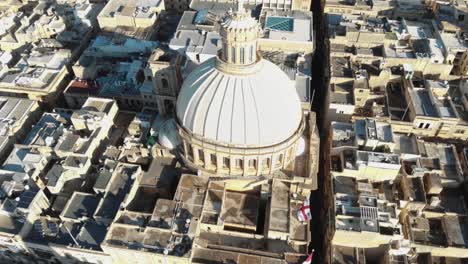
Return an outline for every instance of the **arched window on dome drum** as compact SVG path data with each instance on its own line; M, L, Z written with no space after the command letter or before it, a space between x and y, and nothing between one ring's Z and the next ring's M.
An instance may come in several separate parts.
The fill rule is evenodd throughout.
M269 158L267 158L263 160L263 164L262 165L263 169L269 169L271 165L271 159Z
M217 158L215 154L210 154L210 157L211 165L216 166L217 164Z
M279 154L276 164L276 166L281 166L283 162L283 154Z
M228 157L224 157L223 160L223 168L229 168L230 166L230 159Z
M257 167L257 160L255 159L250 159L248 165L249 163L249 167L247 168L252 169L256 169Z
M227 60L227 44L225 43L223 43L222 54L223 59L226 60Z
M244 64L244 49L242 46L240 49L240 63L243 64Z
M254 60L254 47L252 46L250 46L250 55L249 53L250 57L250 62L252 63Z
M243 160L241 159L236 159L236 168L239 169L243 170L244 164L243 165Z
M235 47L231 47L231 62L233 63L237 62L235 60Z

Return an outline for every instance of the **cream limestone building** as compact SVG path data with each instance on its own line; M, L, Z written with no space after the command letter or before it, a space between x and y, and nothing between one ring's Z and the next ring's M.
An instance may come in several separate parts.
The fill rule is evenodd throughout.
M205 174L228 175L255 175L270 174L278 170L287 168L303 150L308 140L303 134L307 122L308 110L304 115L294 84L281 69L269 61L262 59L257 50L257 41L260 35L260 27L256 20L248 15L241 6L238 12L227 14L220 24L220 33L222 41L222 49L217 57L207 60L191 73L186 79L177 100L177 127L180 143L178 150L188 166L195 170L202 170Z

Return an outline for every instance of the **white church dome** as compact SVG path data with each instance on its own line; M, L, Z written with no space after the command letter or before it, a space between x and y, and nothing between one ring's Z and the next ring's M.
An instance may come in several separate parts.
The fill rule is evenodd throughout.
M217 67L217 59L213 58L203 63L188 76L183 85L177 101L177 116L181 125L192 133L201 137L226 144L248 146L269 146L283 142L292 136L300 126L302 115L301 104L293 83L281 69L272 63L263 59L257 62L253 69L239 74L224 71Z

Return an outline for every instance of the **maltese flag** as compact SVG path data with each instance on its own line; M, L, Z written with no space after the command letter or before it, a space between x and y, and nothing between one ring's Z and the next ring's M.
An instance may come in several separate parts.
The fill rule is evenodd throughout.
M306 198L297 213L297 218L298 216L299 221L304 222L309 221L311 218L312 220L311 210L310 212L309 198Z
M309 254L307 258L303 263L304 264L311 264L312 262L314 251L314 250L313 248L310 254Z

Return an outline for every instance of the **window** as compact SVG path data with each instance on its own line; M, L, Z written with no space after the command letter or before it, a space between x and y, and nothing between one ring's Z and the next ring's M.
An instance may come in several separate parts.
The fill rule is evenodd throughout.
M187 148L187 153L188 159L193 161L193 149L191 145L188 145Z
M240 49L240 63L242 63L243 65L244 61L244 49L242 46Z
M201 164L202 162L204 165L205 160L204 155L204 153L202 149L198 149L198 158Z
M230 159L228 157L224 157L223 160L223 168L230 168Z
M271 164L271 159L270 158L266 158L264 161L264 168L270 168Z
M427 129L431 126L430 125L428 122L427 125L426 123L424 128Z
M254 46L250 46L250 62L253 62L254 61L254 57L255 51L254 50Z
M459 129L458 129L454 132L457 134L464 134L465 130Z
M231 62L235 62L235 48L233 47L231 47Z
M276 165L278 166L281 166L283 161L283 154L281 154L278 156L277 163Z
M420 129L423 128L424 124L425 123L419 123L418 129L419 127Z
M211 164L215 166L217 165L217 158L215 154L210 154L210 156Z
M236 168L243 170L243 166L244 168L243 164L243 160L241 159L236 159Z
M224 59L227 59L227 50L228 52L227 48L227 44L223 44L222 52Z
M167 79L166 78L162 78L161 80L163 89L168 89L169 84Z
M250 159L248 163L249 169L256 169L257 167L257 160L255 159Z

